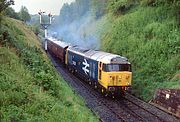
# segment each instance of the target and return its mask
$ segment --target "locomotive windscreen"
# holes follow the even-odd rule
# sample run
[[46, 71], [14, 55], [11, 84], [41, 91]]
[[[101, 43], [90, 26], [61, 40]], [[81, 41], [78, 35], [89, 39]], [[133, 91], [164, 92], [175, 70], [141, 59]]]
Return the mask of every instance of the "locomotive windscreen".
[[104, 64], [103, 67], [103, 71], [108, 72], [112, 72], [125, 71], [131, 71], [131, 65], [129, 64]]

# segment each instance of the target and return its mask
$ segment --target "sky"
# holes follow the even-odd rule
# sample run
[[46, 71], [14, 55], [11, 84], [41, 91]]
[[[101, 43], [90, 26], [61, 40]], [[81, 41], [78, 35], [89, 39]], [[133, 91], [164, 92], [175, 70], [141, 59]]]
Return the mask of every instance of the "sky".
[[62, 7], [64, 3], [70, 3], [74, 1], [75, 0], [13, 0], [15, 1], [15, 5], [12, 5], [12, 7], [16, 10], [14, 11], [19, 12], [21, 7], [21, 6], [25, 6], [28, 10], [30, 14], [37, 14], [41, 9], [41, 11], [45, 11], [47, 13], [52, 13], [54, 15], [59, 15], [61, 7]]

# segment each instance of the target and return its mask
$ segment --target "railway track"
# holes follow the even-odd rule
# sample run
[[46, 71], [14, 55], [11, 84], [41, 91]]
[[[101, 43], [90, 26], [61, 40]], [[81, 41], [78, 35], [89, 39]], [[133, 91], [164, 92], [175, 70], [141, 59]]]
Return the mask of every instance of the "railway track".
[[126, 92], [126, 96], [120, 99], [113, 99], [106, 97], [102, 96], [102, 94], [98, 92], [92, 87], [89, 86], [89, 85], [73, 75], [66, 69], [61, 65], [56, 58], [50, 55], [49, 56], [57, 70], [61, 75], [68, 83], [73, 88], [75, 92], [84, 98], [87, 105], [100, 119], [99, 120], [103, 122], [146, 122], [150, 121], [155, 122], [173, 122], [180, 121], [175, 117], [170, 115], [140, 100], [127, 93]]
[[131, 110], [136, 112], [136, 108], [134, 111], [133, 109], [136, 105], [139, 109], [140, 112], [141, 110], [145, 112], [143, 113], [147, 112], [156, 118], [156, 120], [151, 120], [151, 119], [148, 121], [163, 121], [174, 122], [179, 120], [174, 116], [171, 116], [171, 115], [163, 111], [158, 108], [156, 108], [156, 107], [149, 104], [139, 99], [128, 93], [127, 92], [123, 100], [127, 101], [126, 103], [132, 106], [135, 106], [130, 108]]

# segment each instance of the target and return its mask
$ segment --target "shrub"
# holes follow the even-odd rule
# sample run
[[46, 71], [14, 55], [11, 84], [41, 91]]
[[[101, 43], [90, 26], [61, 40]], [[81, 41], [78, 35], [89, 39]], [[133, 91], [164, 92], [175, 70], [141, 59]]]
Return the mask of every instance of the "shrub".
[[135, 0], [110, 0], [108, 7], [109, 10], [113, 13], [118, 14], [122, 14], [128, 10], [135, 4], [136, 4], [137, 0], [133, 1]]
[[0, 91], [0, 121], [96, 121], [96, 120], [88, 109], [86, 109], [85, 105], [81, 98], [77, 97], [72, 90], [64, 80], [60, 78], [58, 74], [54, 68], [41, 48], [36, 37], [25, 25], [20, 22], [13, 19], [4, 18], [2, 22], [3, 29], [0, 31], [0, 35], [5, 32], [7, 33], [7, 37], [1, 36], [0, 41]]
[[[102, 49], [106, 51], [118, 54], [124, 56], [128, 58], [132, 64], [133, 74], [133, 92], [138, 96], [139, 96], [145, 100], [150, 100], [156, 88], [158, 88], [162, 86], [165, 87], [173, 88], [175, 83], [173, 79], [178, 74], [179, 68], [178, 70], [179, 63], [177, 60], [179, 52], [180, 47], [178, 46], [180, 41], [179, 29], [175, 14], [177, 9], [172, 6], [162, 4], [157, 6], [151, 7], [143, 7], [140, 5], [132, 9], [124, 15], [120, 16], [115, 19], [111, 28], [107, 29], [106, 35], [102, 39]], [[179, 81], [176, 80], [176, 86], [179, 87]]]

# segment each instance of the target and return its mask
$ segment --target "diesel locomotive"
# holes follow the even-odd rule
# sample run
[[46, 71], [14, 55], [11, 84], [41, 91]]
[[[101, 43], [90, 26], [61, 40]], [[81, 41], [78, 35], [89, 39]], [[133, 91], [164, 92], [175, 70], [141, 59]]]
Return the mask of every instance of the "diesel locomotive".
[[123, 95], [125, 91], [131, 87], [132, 80], [132, 76], [131, 65], [127, 58], [118, 55], [105, 52], [96, 50], [86, 49], [83, 48], [79, 46], [73, 45], [54, 39], [50, 38], [46, 38], [47, 43], [48, 51], [54, 54], [68, 69], [68, 70], [82, 78], [90, 84], [100, 91], [105, 95]]

